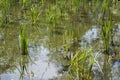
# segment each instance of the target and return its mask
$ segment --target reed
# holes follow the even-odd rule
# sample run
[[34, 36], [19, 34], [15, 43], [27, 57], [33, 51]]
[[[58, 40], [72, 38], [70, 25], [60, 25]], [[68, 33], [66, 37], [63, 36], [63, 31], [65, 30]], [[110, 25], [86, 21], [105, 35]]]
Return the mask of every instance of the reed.
[[28, 41], [25, 36], [25, 30], [26, 26], [24, 25], [22, 25], [20, 29], [19, 40], [20, 56], [20, 60], [19, 64], [20, 68], [17, 68], [20, 73], [20, 80], [23, 80], [24, 74], [27, 73], [28, 73], [27, 70], [28, 64], [30, 60], [30, 57], [28, 51]]
[[27, 67], [28, 67], [29, 60], [29, 56], [25, 55], [26, 56], [21, 56], [19, 66], [21, 67], [19, 68], [18, 69], [19, 73], [20, 71], [20, 80], [23, 80], [23, 76], [24, 78], [25, 73], [28, 73]]
[[71, 59], [72, 54], [70, 52], [71, 44], [73, 37], [73, 33], [74, 35], [73, 31], [66, 31], [63, 35], [63, 41], [61, 42], [63, 42], [66, 53], [64, 57], [67, 59]]
[[108, 52], [110, 44], [109, 46], [109, 44], [111, 36], [112, 22], [112, 17], [110, 15], [110, 19], [107, 23], [107, 21], [103, 21], [104, 26], [103, 24], [102, 29], [102, 34], [104, 47], [106, 51], [107, 54]]
[[1, 25], [3, 26], [8, 23], [8, 16], [10, 8], [10, 0], [2, 0], [1, 2], [2, 12]]
[[[28, 70], [27, 67], [28, 69], [28, 64], [33, 63], [34, 63], [29, 54], [28, 49], [28, 39], [25, 34], [26, 26], [25, 24], [21, 26], [20, 31], [19, 40], [20, 54], [20, 60], [19, 64], [20, 68], [18, 68], [18, 70], [20, 73], [20, 80], [22, 80], [25, 74], [28, 74]], [[34, 73], [33, 73], [29, 75], [34, 75]]]
[[107, 0], [103, 0], [102, 5], [103, 10], [104, 9], [108, 7], [108, 1]]
[[20, 32], [19, 40], [20, 48], [20, 53], [23, 55], [28, 55], [28, 48], [27, 50], [28, 45], [28, 41], [25, 36], [25, 26], [22, 26]]
[[30, 16], [32, 23], [32, 24], [36, 24], [36, 23], [39, 19], [39, 17], [43, 12], [46, 7], [45, 8], [46, 4], [46, 0], [42, 0], [41, 2], [40, 0], [40, 5], [34, 4], [33, 3], [30, 7]]
[[23, 10], [27, 5], [28, 0], [19, 0], [19, 3]]
[[[70, 67], [69, 65], [69, 71], [72, 75], [73, 77], [74, 75], [74, 79], [79, 80], [90, 80], [91, 78], [91, 70], [94, 63], [95, 59], [93, 56], [92, 52], [92, 48], [88, 49], [90, 50], [82, 50], [84, 51], [77, 50], [74, 55], [71, 59], [69, 63]], [[87, 65], [88, 67], [87, 61], [89, 58], [90, 60], [89, 59], [90, 63], [88, 68]]]
[[31, 57], [28, 55], [22, 55], [20, 58], [19, 67], [16, 67], [18, 70], [20, 74], [20, 80], [24, 80], [23, 79], [25, 75], [34, 76], [34, 73], [33, 72], [28, 70], [28, 67], [31, 61]]
[[31, 13], [30, 17], [31, 15], [32, 24], [35, 24], [38, 18], [39, 10], [37, 6], [36, 5], [32, 5], [30, 9], [30, 15]]
[[49, 23], [50, 24], [55, 27], [58, 27], [56, 26], [60, 23], [61, 11], [59, 4], [58, 5], [59, 1], [57, 0], [56, 0], [56, 4], [54, 5], [49, 5], [49, 9], [47, 9], [47, 12], [46, 16]]

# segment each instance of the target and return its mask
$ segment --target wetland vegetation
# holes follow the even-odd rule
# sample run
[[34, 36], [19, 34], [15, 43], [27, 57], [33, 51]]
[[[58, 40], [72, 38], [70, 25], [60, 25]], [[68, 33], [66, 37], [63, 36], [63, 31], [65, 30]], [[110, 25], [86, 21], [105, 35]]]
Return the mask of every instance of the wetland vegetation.
[[0, 80], [120, 80], [120, 0], [0, 0]]

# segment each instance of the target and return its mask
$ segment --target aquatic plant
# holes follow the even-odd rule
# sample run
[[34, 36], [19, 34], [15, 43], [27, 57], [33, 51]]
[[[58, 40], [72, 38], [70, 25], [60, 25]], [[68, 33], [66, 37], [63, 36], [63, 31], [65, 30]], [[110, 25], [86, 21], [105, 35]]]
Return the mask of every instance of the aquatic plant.
[[19, 0], [11, 0], [11, 3], [15, 3], [19, 2]]
[[28, 44], [28, 42], [25, 36], [25, 27], [27, 26], [23, 25], [25, 26], [21, 26], [20, 31], [19, 40], [20, 52], [21, 58], [20, 56], [20, 61], [19, 66], [20, 64], [20, 70], [18, 67], [18, 69], [20, 73], [20, 79], [23, 79], [23, 75], [24, 75], [26, 71], [27, 73], [27, 68], [30, 57], [28, 53], [28, 48], [27, 50]]
[[31, 18], [32, 22], [32, 24], [35, 24], [38, 18], [39, 10], [37, 6], [36, 5], [32, 5], [30, 9]]
[[[101, 11], [102, 13], [106, 12], [110, 13], [109, 10], [110, 12], [110, 8], [116, 4], [116, 0], [103, 0], [101, 6]], [[109, 16], [109, 15], [108, 14], [108, 16]]]
[[[22, 8], [25, 8], [27, 5], [28, 0], [19, 0], [19, 3]], [[30, 0], [30, 1], [31, 1], [32, 0]]]
[[[88, 49], [90, 50], [82, 50], [84, 51], [77, 50], [74, 54], [74, 55], [71, 59], [68, 65], [69, 65], [69, 72], [73, 77], [74, 75], [74, 79], [81, 80], [85, 80], [83, 79], [88, 80], [89, 79], [90, 80], [91, 78], [91, 70], [93, 65], [95, 61], [95, 59], [92, 53], [92, 48]], [[87, 62], [88, 64], [87, 60], [88, 62], [88, 58], [90, 62], [89, 63], [89, 68], [88, 66]]]
[[20, 78], [18, 79], [23, 80], [24, 76], [27, 75], [30, 77], [35, 75], [34, 74], [33, 72], [28, 70], [28, 66], [31, 60], [31, 57], [28, 55], [21, 55], [19, 63], [19, 66], [16, 66], [16, 67], [18, 70], [20, 74]]
[[27, 55], [28, 53], [28, 48], [27, 50], [28, 45], [28, 41], [25, 36], [25, 26], [22, 26], [20, 30], [19, 41], [20, 49], [20, 53], [23, 55]]
[[40, 15], [41, 15], [45, 8], [46, 4], [46, 0], [42, 0], [40, 3], [40, 5], [32, 4], [30, 7], [30, 15], [32, 23], [32, 24], [36, 24], [37, 20], [38, 20]]
[[3, 26], [8, 23], [9, 19], [8, 21], [8, 16], [10, 8], [10, 0], [1, 0], [1, 4], [0, 2], [2, 9], [2, 15], [1, 22], [1, 26]]
[[108, 6], [108, 1], [107, 0], [103, 0], [102, 5], [102, 9], [106, 9]]
[[[17, 67], [17, 68], [20, 73], [20, 79], [22, 80], [25, 74], [29, 74], [28, 69], [27, 70], [28, 66], [29, 63], [34, 63], [29, 54], [28, 49], [28, 39], [25, 34], [26, 26], [24, 23], [20, 28], [19, 41], [20, 55], [20, 59], [19, 66], [20, 68]], [[32, 73], [33, 76], [35, 74], [33, 73]], [[30, 75], [31, 77], [31, 73]]]
[[112, 16], [110, 16], [110, 20], [107, 22], [108, 21], [103, 21], [102, 32], [103, 41], [104, 47], [106, 51], [107, 54], [108, 52], [110, 44], [109, 46], [109, 44], [111, 36], [112, 22]]
[[60, 1], [56, 0], [56, 4], [53, 6], [54, 5], [49, 5], [49, 9], [47, 9], [47, 13], [46, 16], [49, 23], [55, 27], [59, 24], [60, 20], [59, 20], [61, 15], [61, 11], [59, 6], [58, 3]]
[[59, 5], [61, 17], [62, 18], [66, 12], [65, 7], [67, 1], [65, 0], [61, 0]]
[[21, 56], [19, 66], [20, 64], [20, 69], [18, 68], [19, 73], [20, 71], [20, 79], [23, 79], [23, 75], [24, 77], [25, 73], [28, 73], [27, 66], [28, 68], [29, 58], [26, 54], [25, 56]]

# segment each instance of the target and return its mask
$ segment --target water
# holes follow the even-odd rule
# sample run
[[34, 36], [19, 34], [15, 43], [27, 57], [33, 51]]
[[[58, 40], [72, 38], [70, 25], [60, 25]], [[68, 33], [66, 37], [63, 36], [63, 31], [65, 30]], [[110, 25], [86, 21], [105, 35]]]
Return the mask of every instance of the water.
[[[112, 56], [108, 54], [104, 54], [103, 45], [104, 47], [101, 30], [101, 25], [100, 25], [98, 20], [102, 18], [102, 14], [99, 9], [97, 9], [100, 4], [98, 2], [97, 6], [93, 5], [90, 3], [78, 4], [81, 6], [76, 6], [74, 3], [73, 5], [72, 0], [69, 2], [60, 4], [56, 6], [55, 5], [54, 1], [49, 1], [44, 3], [44, 7], [39, 7], [40, 6], [38, 2], [37, 3], [33, 2], [31, 5], [30, 1], [27, 5], [26, 9], [22, 11], [22, 9], [20, 5], [14, 5], [10, 8], [10, 12], [8, 16], [8, 24], [4, 25], [3, 24], [0, 28], [0, 80], [70, 80], [74, 80], [71, 74], [67, 71], [68, 66], [67, 65], [70, 59], [79, 48], [88, 50], [91, 45], [93, 49], [93, 55], [96, 56], [96, 64], [95, 62], [92, 68], [92, 76], [91, 80], [120, 80], [120, 18], [119, 11], [120, 7], [118, 2], [117, 6], [113, 8], [111, 6], [111, 11], [113, 14], [113, 35], [114, 33], [113, 40], [114, 46], [110, 46], [110, 48], [111, 52], [117, 55], [113, 58], [108, 58]], [[22, 25], [26, 25], [25, 34], [25, 35], [28, 40], [28, 50], [29, 54], [25, 56], [21, 55], [20, 53], [19, 46], [19, 42], [20, 28]], [[31, 16], [29, 7], [30, 8], [32, 4], [36, 5], [38, 7], [42, 10], [39, 17], [37, 18], [36, 23], [37, 24], [32, 24]], [[2, 12], [0, 8], [0, 19], [2, 16]], [[70, 54], [65, 54], [67, 53], [66, 50]], [[87, 61], [88, 65], [90, 64]], [[1, 21], [0, 24], [1, 25]]]
[[[59, 69], [60, 68], [54, 65], [56, 64], [51, 63], [49, 60], [48, 56], [47, 55], [51, 52], [47, 49], [43, 47], [45, 46], [42, 45], [41, 46], [37, 46], [36, 49], [36, 51], [33, 50], [35, 49], [29, 48], [29, 53], [31, 57], [31, 59], [35, 62], [33, 63], [28, 63], [28, 65], [29, 65], [27, 69], [27, 74], [26, 71], [23, 75], [23, 80], [46, 80], [51, 79], [57, 76], [58, 72], [57, 72]], [[1, 76], [1, 80], [18, 80], [20, 77], [20, 73], [19, 71], [20, 67], [18, 64], [17, 67], [18, 69], [16, 69], [12, 72], [7, 72], [9, 73], [3, 74]]]

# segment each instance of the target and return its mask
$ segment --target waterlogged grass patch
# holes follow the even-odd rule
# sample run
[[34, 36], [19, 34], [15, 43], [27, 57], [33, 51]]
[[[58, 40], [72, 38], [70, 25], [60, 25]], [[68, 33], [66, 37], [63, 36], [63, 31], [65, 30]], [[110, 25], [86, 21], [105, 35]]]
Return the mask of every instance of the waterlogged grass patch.
[[[91, 78], [91, 70], [95, 60], [94, 56], [93, 58], [92, 48], [88, 49], [90, 50], [86, 50], [80, 51], [82, 50], [77, 50], [74, 54], [74, 55], [69, 62], [69, 70], [68, 70], [70, 74], [75, 78], [73, 79], [81, 80], [85, 80], [83, 79], [88, 80], [92, 79]], [[88, 58], [90, 59], [89, 62], [90, 61], [88, 66]]]
[[2, 17], [0, 21], [1, 23], [0, 24], [2, 24], [2, 26], [8, 23], [8, 16], [10, 9], [10, 0], [2, 0], [0, 4], [1, 4], [2, 12]]
[[107, 54], [110, 47], [110, 40], [111, 36], [112, 32], [111, 34], [112, 24], [112, 17], [110, 15], [110, 19], [107, 23], [107, 21], [103, 21], [104, 26], [103, 24], [102, 29], [102, 34], [104, 47], [106, 51]]

